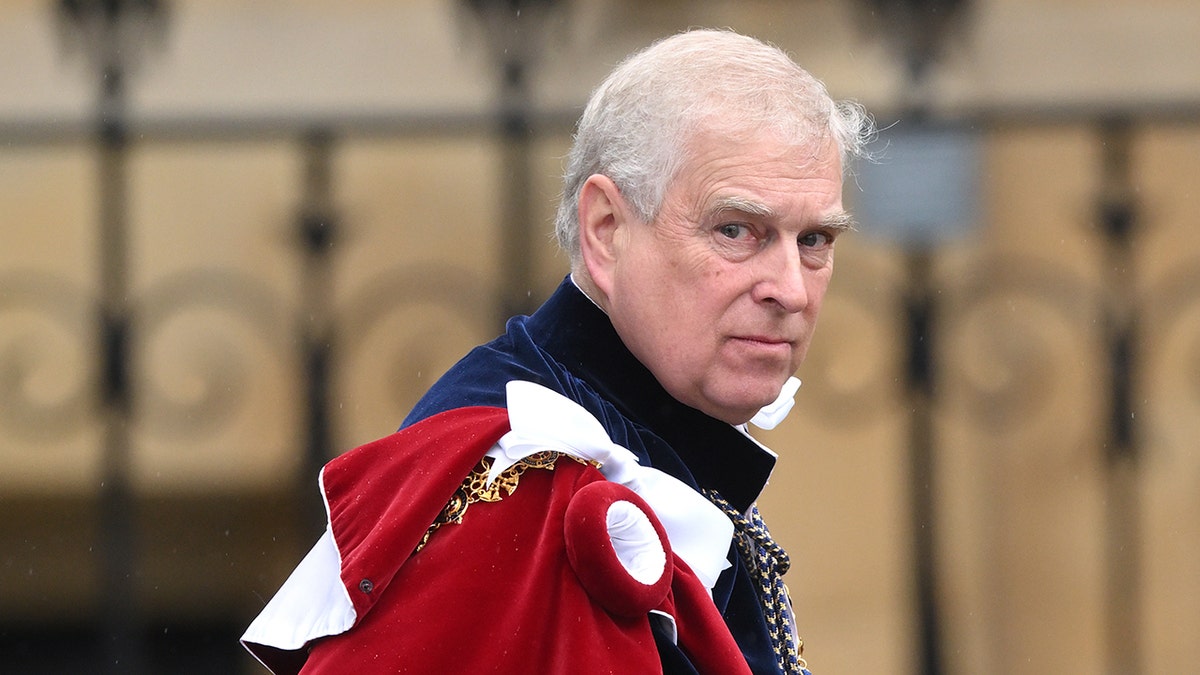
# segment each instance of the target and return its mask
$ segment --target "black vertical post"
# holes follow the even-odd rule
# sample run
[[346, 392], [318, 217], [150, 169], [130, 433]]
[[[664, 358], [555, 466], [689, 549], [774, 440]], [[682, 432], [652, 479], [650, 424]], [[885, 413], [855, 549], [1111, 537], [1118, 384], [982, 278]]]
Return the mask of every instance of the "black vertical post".
[[502, 147], [502, 218], [500, 242], [502, 283], [500, 291], [498, 325], [502, 330], [506, 320], [513, 315], [532, 312], [533, 263], [531, 254], [534, 249], [534, 225], [531, 205], [532, 193], [532, 134], [529, 105], [528, 66], [519, 55], [510, 55], [502, 64], [500, 128]]
[[333, 437], [329, 401], [332, 382], [334, 343], [332, 312], [332, 256], [339, 232], [333, 208], [332, 161], [333, 137], [327, 130], [316, 130], [308, 135], [304, 144], [305, 163], [303, 204], [298, 217], [297, 234], [303, 255], [301, 301], [300, 349], [305, 379], [305, 423], [307, 435], [298, 486], [304, 529], [318, 534], [323, 530], [326, 520], [324, 502], [318, 490], [317, 476], [333, 451]]
[[941, 626], [938, 602], [935, 445], [934, 414], [936, 382], [935, 328], [936, 322], [936, 306], [932, 281], [932, 255], [928, 250], [918, 247], [906, 251], [905, 258], [908, 275], [908, 286], [905, 307], [908, 340], [906, 381], [908, 400], [911, 407], [909, 427], [911, 529], [913, 534], [914, 586], [916, 617], [918, 672], [924, 675], [940, 675], [943, 671], [941, 649]]
[[101, 589], [101, 634], [104, 640], [102, 672], [138, 675], [146, 671], [145, 626], [138, 597], [137, 573], [139, 558], [134, 496], [131, 481], [131, 430], [135, 405], [131, 376], [133, 322], [130, 300], [128, 214], [128, 128], [126, 76], [140, 46], [129, 39], [150, 36], [164, 16], [159, 0], [61, 0], [56, 4], [69, 47], [85, 50], [94, 63], [99, 84], [95, 133], [98, 161], [99, 286], [97, 308], [99, 376], [97, 402], [101, 427], [101, 480], [98, 492], [99, 565]]
[[132, 394], [130, 386], [130, 354], [131, 324], [129, 308], [127, 206], [127, 132], [125, 119], [123, 70], [114, 62], [104, 67], [97, 131], [99, 158], [100, 295], [99, 314], [101, 373], [100, 407], [103, 427], [102, 476], [99, 498], [103, 589], [106, 672], [134, 674], [145, 672], [142, 619], [137, 596], [138, 547], [130, 473], [130, 425], [132, 413]]
[[1135, 675], [1141, 672], [1141, 604], [1139, 449], [1137, 443], [1134, 386], [1137, 339], [1137, 279], [1133, 241], [1137, 223], [1131, 176], [1131, 156], [1132, 132], [1128, 120], [1110, 120], [1101, 126], [1102, 169], [1098, 219], [1105, 236], [1104, 274], [1105, 282], [1104, 325], [1109, 354], [1110, 416], [1104, 455], [1105, 481], [1105, 524], [1106, 598], [1105, 643], [1107, 647], [1107, 671], [1114, 674]]
[[462, 0], [463, 4], [478, 17], [499, 72], [499, 137], [502, 145], [501, 162], [500, 284], [497, 293], [497, 327], [502, 331], [509, 316], [531, 312], [536, 304], [532, 294], [534, 279], [532, 254], [535, 250], [535, 234], [538, 225], [533, 221], [532, 148], [533, 134], [529, 75], [545, 36], [549, 11], [562, 0]]
[[[908, 331], [908, 369], [906, 374], [907, 400], [911, 407], [909, 435], [911, 529], [913, 536], [913, 583], [915, 622], [916, 672], [925, 675], [941, 675], [943, 667], [941, 614], [938, 599], [936, 520], [936, 471], [934, 417], [936, 371], [934, 347], [931, 342], [935, 334], [935, 305], [931, 283], [931, 244], [914, 243], [905, 253], [908, 280], [905, 315]], [[906, 71], [907, 83], [901, 93], [900, 108], [907, 120], [919, 124], [927, 115], [932, 97], [931, 76], [940, 50], [969, 4], [969, 0], [865, 0], [872, 18], [879, 22], [884, 39], [895, 42]]]

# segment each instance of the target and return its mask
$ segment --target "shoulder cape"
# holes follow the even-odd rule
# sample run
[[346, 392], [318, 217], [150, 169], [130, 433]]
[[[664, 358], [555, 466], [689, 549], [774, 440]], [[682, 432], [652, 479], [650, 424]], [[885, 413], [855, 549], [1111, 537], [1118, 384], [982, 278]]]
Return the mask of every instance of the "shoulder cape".
[[[585, 411], [561, 396], [527, 383], [513, 383], [526, 388], [525, 395], [509, 391], [509, 408], [475, 407], [447, 411], [334, 459], [322, 470], [321, 483], [329, 515], [329, 529], [243, 636], [245, 647], [274, 673], [401, 672], [592, 673], [660, 672], [651, 620], [671, 621], [677, 642], [702, 673], [749, 673], [748, 666], [707, 593], [729, 545], [729, 532], [702, 506], [679, 491], [669, 476], [637, 464], [602, 433], [597, 437], [585, 419], [571, 417]], [[414, 554], [432, 523], [485, 455], [493, 456], [498, 471], [538, 451], [564, 453], [552, 470], [532, 469], [522, 472], [514, 490], [495, 503], [476, 502], [459, 523], [444, 525]], [[547, 433], [536, 419], [575, 420]]]

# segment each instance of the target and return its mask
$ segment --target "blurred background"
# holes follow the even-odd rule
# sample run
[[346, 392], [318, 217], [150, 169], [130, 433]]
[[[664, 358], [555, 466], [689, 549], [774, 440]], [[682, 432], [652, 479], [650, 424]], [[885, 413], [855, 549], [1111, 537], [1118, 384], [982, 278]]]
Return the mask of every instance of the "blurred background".
[[731, 27], [781, 45], [840, 97], [865, 103], [883, 128], [874, 163], [856, 165], [845, 197], [864, 225], [839, 242], [838, 267], [792, 417], [765, 439], [782, 457], [761, 507], [795, 562], [788, 579], [814, 673], [1180, 673], [1200, 662], [1200, 84], [1200, 3], [1179, 0], [3, 0], [0, 16], [0, 672], [262, 673], [236, 639], [324, 527], [315, 474], [328, 457], [394, 430], [421, 392], [466, 350], [500, 332], [505, 316], [534, 309], [567, 271], [548, 234], [572, 124], [590, 90], [624, 54], [687, 26]]

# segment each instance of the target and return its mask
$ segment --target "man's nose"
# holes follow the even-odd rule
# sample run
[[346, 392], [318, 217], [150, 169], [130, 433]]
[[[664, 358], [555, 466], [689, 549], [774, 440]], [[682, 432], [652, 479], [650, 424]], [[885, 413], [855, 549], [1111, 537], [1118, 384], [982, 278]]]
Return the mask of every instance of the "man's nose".
[[775, 305], [787, 312], [792, 313], [803, 311], [808, 305], [809, 295], [803, 266], [798, 248], [783, 245], [777, 247], [759, 260], [758, 279], [751, 293], [757, 302]]

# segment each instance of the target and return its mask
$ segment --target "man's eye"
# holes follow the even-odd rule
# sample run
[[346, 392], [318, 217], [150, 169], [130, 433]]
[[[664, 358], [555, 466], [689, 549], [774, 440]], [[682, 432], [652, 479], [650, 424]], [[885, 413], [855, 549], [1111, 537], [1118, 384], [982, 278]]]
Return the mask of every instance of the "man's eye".
[[730, 239], [737, 239], [743, 237], [748, 233], [748, 229], [745, 225], [736, 223], [726, 223], [728, 224], [723, 224], [718, 227], [718, 232], [723, 236]]
[[827, 233], [818, 231], [808, 233], [800, 236], [798, 242], [802, 247], [811, 248], [823, 248], [832, 244], [833, 238]]

